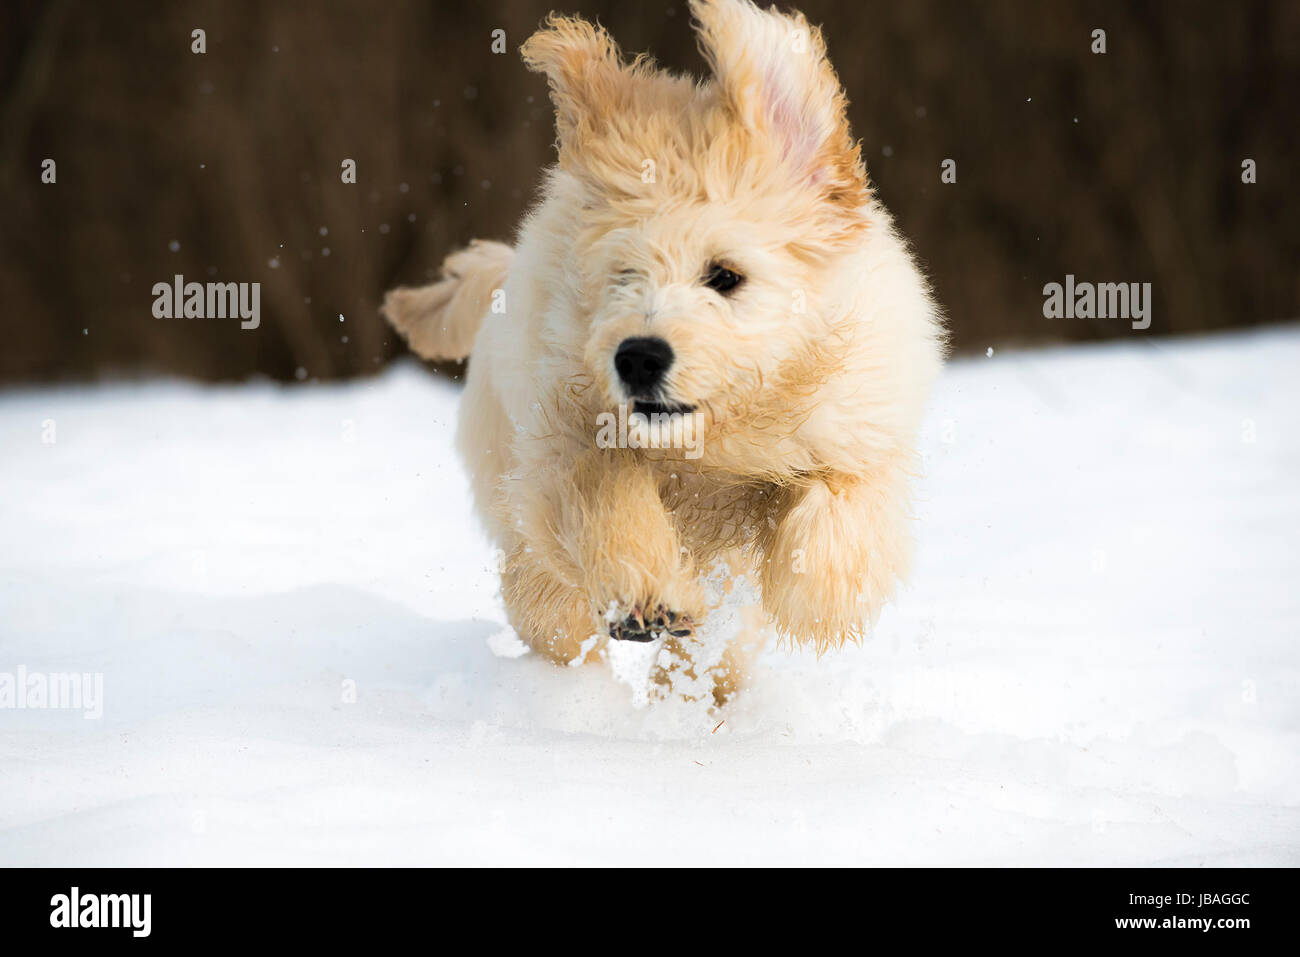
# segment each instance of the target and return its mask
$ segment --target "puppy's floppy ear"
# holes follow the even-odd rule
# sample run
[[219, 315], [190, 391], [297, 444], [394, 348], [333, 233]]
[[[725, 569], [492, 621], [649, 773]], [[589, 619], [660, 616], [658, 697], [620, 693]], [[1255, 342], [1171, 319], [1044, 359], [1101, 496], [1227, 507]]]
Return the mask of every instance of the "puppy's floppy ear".
[[552, 13], [546, 19], [542, 27], [521, 46], [521, 56], [529, 70], [546, 74], [557, 118], [557, 129], [562, 157], [565, 151], [573, 149], [587, 131], [600, 128], [620, 107], [620, 103], [625, 97], [625, 69], [617, 45], [605, 30], [580, 18], [562, 17]]
[[826, 197], [848, 212], [856, 212], [870, 197], [858, 146], [849, 132], [846, 111], [847, 99], [828, 60], [820, 29], [811, 27], [801, 13], [785, 15], [772, 10], [762, 10], [747, 0], [690, 0], [700, 47], [714, 74], [723, 99], [738, 121], [780, 151], [793, 174], [824, 190]]

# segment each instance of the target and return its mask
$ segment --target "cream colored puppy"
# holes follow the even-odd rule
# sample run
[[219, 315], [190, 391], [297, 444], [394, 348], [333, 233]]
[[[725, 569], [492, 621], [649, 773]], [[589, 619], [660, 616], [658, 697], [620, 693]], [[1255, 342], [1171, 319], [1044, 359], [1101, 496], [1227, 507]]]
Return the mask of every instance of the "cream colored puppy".
[[[558, 119], [558, 163], [546, 172], [540, 204], [526, 217], [514, 247], [481, 241], [448, 257], [440, 283], [390, 292], [383, 312], [425, 358], [471, 358], [458, 435], [482, 517], [506, 557], [501, 583], [512, 626], [534, 649], [561, 663], [596, 654], [607, 639], [664, 638], [677, 653], [665, 670], [712, 681], [719, 701], [744, 679], [744, 646], [756, 646], [768, 621], [783, 638], [825, 650], [864, 633], [907, 571], [911, 550], [910, 488], [923, 403], [943, 360], [943, 329], [925, 281], [871, 189], [845, 115], [846, 102], [819, 33], [801, 16], [761, 10], [746, 0], [694, 0], [695, 30], [713, 75], [704, 83], [659, 70], [643, 56], [627, 62], [605, 31], [580, 19], [552, 17], [521, 48], [527, 66], [547, 76]], [[720, 573], [751, 581], [762, 601], [730, 653], [715, 663], [692, 660], [693, 635], [715, 604]]]

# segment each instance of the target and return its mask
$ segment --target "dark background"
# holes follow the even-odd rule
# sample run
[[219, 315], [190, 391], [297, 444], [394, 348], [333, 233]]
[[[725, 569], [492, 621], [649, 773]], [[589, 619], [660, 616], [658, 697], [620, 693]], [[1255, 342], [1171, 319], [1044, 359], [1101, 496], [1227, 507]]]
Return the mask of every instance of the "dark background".
[[[525, 72], [516, 50], [551, 6], [546, 2], [321, 2], [41, 3], [6, 0], [0, 18], [0, 382], [164, 372], [208, 379], [340, 377], [372, 372], [403, 350], [375, 312], [386, 287], [431, 279], [444, 253], [473, 237], [509, 238], [551, 156], [552, 122], [543, 79]], [[960, 351], [1004, 344], [1182, 333], [1290, 319], [1300, 315], [1300, 192], [1294, 186], [1300, 142], [1300, 2], [978, 2], [837, 3], [809, 0], [799, 6], [824, 28], [873, 180], [932, 276]], [[701, 72], [685, 4], [568, 0], [559, 9], [601, 19], [627, 51], [648, 50], [667, 67]], [[1152, 330], [1134, 333], [1123, 320], [1046, 320], [1041, 286], [1070, 272], [1081, 280], [1154, 283]], [[178, 273], [187, 279], [262, 282], [262, 328], [243, 332], [234, 320], [154, 319], [151, 286]], [[956, 185], [940, 184], [940, 163], [949, 156], [959, 163]], [[358, 185], [340, 183], [342, 159], [357, 160]], [[1249, 156], [1258, 166], [1258, 184], [1241, 183], [1241, 161]], [[40, 163], [57, 160], [58, 184], [40, 184]], [[1095, 27], [1107, 30], [1107, 54], [1089, 52]], [[506, 30], [509, 53], [491, 53], [491, 31]], [[207, 30], [208, 53], [192, 54], [190, 33]]]

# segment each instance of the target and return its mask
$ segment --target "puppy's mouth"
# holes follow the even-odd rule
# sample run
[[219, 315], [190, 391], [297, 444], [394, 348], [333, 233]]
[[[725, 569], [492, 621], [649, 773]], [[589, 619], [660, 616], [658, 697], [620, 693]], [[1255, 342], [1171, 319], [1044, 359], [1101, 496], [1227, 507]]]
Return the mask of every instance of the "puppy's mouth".
[[646, 415], [659, 414], [680, 414], [692, 412], [696, 409], [694, 405], [653, 400], [647, 400], [637, 399], [632, 402], [632, 411]]

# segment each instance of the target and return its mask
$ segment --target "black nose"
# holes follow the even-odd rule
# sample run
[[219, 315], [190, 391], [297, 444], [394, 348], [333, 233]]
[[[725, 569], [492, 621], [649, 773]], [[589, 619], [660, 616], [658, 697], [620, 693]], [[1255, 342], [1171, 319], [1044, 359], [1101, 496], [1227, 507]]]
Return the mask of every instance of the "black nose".
[[633, 397], [649, 397], [662, 381], [674, 358], [673, 351], [667, 342], [658, 337], [635, 337], [626, 339], [620, 344], [614, 360], [617, 373]]

